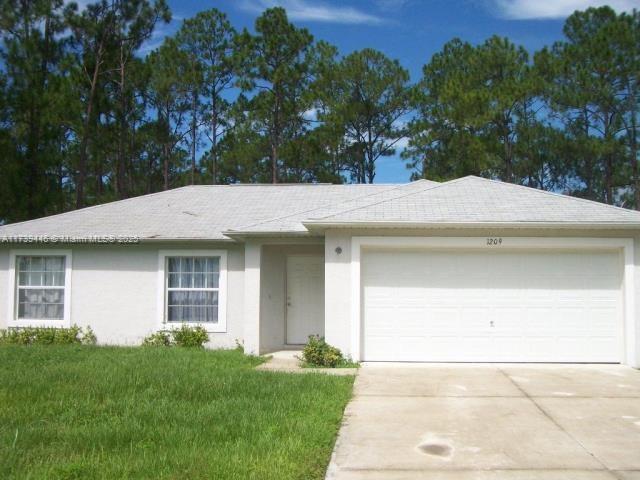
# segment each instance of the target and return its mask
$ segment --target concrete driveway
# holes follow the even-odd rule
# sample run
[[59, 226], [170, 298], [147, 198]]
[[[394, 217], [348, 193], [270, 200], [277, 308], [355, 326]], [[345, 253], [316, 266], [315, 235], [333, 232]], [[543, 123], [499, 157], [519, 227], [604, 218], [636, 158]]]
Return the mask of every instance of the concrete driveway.
[[430, 479], [439, 480], [640, 480], [640, 371], [617, 365], [454, 365], [448, 364], [415, 366], [396, 364], [362, 367], [356, 380], [355, 395], [348, 407], [327, 475], [328, 479], [351, 480], [393, 479], [398, 480]]

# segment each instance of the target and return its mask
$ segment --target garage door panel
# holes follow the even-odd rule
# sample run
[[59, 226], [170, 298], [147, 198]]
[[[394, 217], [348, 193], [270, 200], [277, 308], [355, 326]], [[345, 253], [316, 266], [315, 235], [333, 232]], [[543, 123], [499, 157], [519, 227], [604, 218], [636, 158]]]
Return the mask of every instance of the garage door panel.
[[621, 264], [618, 252], [548, 252], [410, 251], [366, 251], [362, 258], [363, 310], [363, 351], [365, 360], [430, 361], [581, 361], [620, 362], [622, 308], [621, 303]]

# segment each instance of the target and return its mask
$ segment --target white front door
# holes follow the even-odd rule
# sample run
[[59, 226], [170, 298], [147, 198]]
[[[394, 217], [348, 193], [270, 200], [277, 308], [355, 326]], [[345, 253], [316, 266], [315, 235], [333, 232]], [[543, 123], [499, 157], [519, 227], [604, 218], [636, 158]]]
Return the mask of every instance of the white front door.
[[436, 251], [381, 251], [365, 251], [362, 264], [364, 317], [363, 359], [373, 361], [593, 362], [620, 362], [622, 358], [622, 281], [620, 255], [614, 251]]
[[324, 260], [322, 256], [312, 255], [293, 255], [287, 257], [287, 273], [286, 344], [306, 344], [310, 335], [324, 335]]

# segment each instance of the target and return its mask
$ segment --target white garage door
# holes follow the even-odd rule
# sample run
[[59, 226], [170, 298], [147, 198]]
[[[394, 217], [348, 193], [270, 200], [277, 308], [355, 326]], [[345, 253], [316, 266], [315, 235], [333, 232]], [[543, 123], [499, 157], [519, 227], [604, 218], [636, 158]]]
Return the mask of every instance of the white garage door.
[[481, 252], [477, 251], [365, 251], [362, 258], [363, 312], [363, 359], [370, 361], [617, 362], [622, 361], [622, 265], [618, 252], [520, 251]]

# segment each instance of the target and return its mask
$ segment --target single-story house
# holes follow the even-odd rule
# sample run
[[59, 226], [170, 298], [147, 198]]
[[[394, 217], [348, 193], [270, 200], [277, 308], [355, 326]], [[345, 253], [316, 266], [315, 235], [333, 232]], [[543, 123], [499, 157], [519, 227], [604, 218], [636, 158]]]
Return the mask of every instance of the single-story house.
[[240, 341], [247, 353], [263, 353], [303, 345], [310, 334], [320, 334], [354, 360], [373, 361], [573, 362], [609, 362], [640, 366], [640, 323], [637, 305], [640, 298], [640, 212], [511, 184], [471, 176], [441, 183], [424, 180], [396, 185], [258, 185], [190, 186], [0, 227], [0, 328], [36, 325], [48, 326], [91, 325], [102, 344], [136, 344], [155, 331], [185, 324], [204, 326], [210, 333], [211, 347], [233, 347]]

